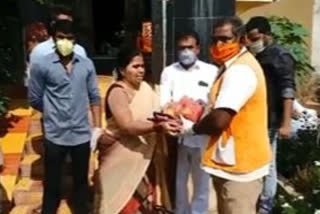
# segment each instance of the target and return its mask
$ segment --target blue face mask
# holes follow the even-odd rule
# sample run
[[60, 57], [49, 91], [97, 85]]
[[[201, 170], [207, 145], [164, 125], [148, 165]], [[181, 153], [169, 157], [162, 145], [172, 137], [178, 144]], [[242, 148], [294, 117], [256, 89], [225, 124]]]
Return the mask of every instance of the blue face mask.
[[197, 58], [197, 57], [195, 53], [189, 49], [185, 49], [178, 52], [178, 59], [179, 63], [180, 63], [184, 66], [188, 67], [192, 65], [196, 62]]

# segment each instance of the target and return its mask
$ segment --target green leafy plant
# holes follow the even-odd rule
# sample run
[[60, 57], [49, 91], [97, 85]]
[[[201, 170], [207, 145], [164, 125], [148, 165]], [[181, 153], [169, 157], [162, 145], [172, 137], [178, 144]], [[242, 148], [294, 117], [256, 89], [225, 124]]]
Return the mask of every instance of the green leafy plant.
[[318, 212], [320, 214], [320, 147], [317, 141], [318, 132], [315, 130], [298, 130], [297, 138], [288, 140], [283, 140], [278, 143], [277, 161], [279, 174], [285, 177], [287, 181], [287, 185], [291, 186], [300, 196], [289, 194], [281, 188], [278, 188], [278, 193], [276, 201], [274, 213], [285, 214], [313, 214]]
[[2, 3], [0, 10], [0, 87], [0, 118], [5, 115], [8, 109], [9, 99], [4, 92], [5, 86], [12, 84], [18, 79], [19, 71], [18, 67], [21, 63], [21, 59], [18, 55], [22, 53], [23, 51], [21, 47], [21, 41], [19, 34], [19, 28], [21, 28], [18, 18], [17, 14], [16, 3], [18, 2], [6, 0], [0, 3]]
[[8, 107], [9, 102], [9, 98], [3, 95], [1, 91], [0, 94], [0, 118], [4, 115], [6, 114]]
[[318, 132], [315, 130], [298, 130], [297, 138], [287, 140], [283, 140], [279, 141], [277, 151], [277, 155], [278, 169], [281, 174], [287, 178], [291, 178], [298, 173], [298, 171], [306, 168], [314, 163], [314, 161], [319, 160], [320, 154], [320, 147], [316, 144]]
[[[12, 67], [13, 63], [12, 54], [12, 50], [8, 44], [6, 36], [7, 34], [7, 26], [4, 18], [3, 18], [1, 19], [0, 20], [0, 85], [3, 85], [8, 83], [12, 78]], [[7, 111], [9, 100], [9, 99], [0, 89], [0, 119]]]
[[300, 194], [299, 196], [291, 195], [279, 188], [275, 206], [274, 213], [285, 214], [316, 214], [314, 213], [320, 214], [320, 170], [319, 163], [317, 161], [316, 163], [298, 172], [292, 181], [291, 179], [293, 185]]
[[277, 199], [273, 213], [282, 214], [314, 214], [315, 212], [314, 206], [313, 208], [310, 203], [306, 202], [304, 197], [300, 196], [300, 197], [291, 196], [283, 192], [282, 191], [279, 195], [278, 193]]
[[276, 41], [288, 49], [296, 60], [296, 74], [298, 86], [304, 84], [314, 69], [313, 68], [310, 63], [307, 47], [308, 49], [307, 44], [305, 40], [308, 35], [307, 30], [300, 24], [292, 21], [285, 17], [271, 16], [269, 20], [271, 24], [273, 36]]

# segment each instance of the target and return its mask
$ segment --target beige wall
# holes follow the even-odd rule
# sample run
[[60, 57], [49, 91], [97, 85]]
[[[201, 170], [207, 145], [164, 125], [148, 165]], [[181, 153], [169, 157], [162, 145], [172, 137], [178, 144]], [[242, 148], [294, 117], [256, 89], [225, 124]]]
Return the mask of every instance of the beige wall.
[[311, 61], [313, 66], [314, 66], [316, 71], [320, 73], [320, 32], [320, 0], [315, 0], [314, 9], [313, 23], [312, 44], [312, 54]]
[[306, 43], [311, 44], [312, 23], [313, 5], [314, 0], [282, 0], [273, 3], [245, 2], [237, 2], [236, 9], [238, 17], [239, 16], [246, 22], [250, 17], [259, 15], [266, 16], [270, 16], [274, 15], [279, 16], [284, 16], [294, 21], [303, 25], [308, 31], [310, 35]]

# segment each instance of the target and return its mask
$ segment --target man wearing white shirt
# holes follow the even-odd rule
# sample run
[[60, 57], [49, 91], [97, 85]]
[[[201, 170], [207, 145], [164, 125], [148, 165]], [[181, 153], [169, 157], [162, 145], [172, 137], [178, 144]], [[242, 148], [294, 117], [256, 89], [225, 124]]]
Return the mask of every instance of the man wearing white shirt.
[[[198, 60], [197, 57], [200, 51], [199, 46], [199, 36], [194, 32], [186, 32], [180, 34], [177, 38], [177, 46], [178, 62], [172, 64], [164, 69], [161, 76], [160, 93], [160, 102], [162, 107], [171, 102], [177, 102], [184, 96], [207, 103], [210, 89], [217, 75], [218, 71], [217, 67]], [[209, 175], [200, 168], [202, 150], [208, 139], [205, 135], [196, 135], [194, 136], [182, 136], [179, 138], [176, 181], [176, 193], [175, 214], [205, 214], [208, 210], [209, 186]], [[191, 204], [189, 204], [187, 186], [189, 174], [191, 172], [193, 183], [193, 195]]]
[[[33, 63], [40, 60], [45, 56], [51, 53], [55, 52], [55, 45], [54, 41], [52, 37], [49, 38], [49, 39], [41, 43], [40, 43], [34, 48], [33, 49], [30, 54], [30, 65], [32, 66]], [[51, 27], [58, 20], [66, 20], [73, 21], [72, 10], [69, 8], [63, 5], [57, 5], [51, 9], [51, 20], [52, 18]], [[85, 58], [87, 57], [87, 55], [85, 49], [81, 46], [77, 44], [75, 44], [74, 48], [74, 52], [79, 55]]]
[[208, 114], [193, 126], [192, 123], [184, 123], [184, 133], [206, 134], [210, 135], [210, 139], [202, 158], [203, 169], [212, 175], [214, 185], [217, 193], [219, 214], [256, 214], [256, 205], [260, 194], [262, 190], [262, 178], [268, 174], [271, 157], [271, 149], [269, 144], [267, 118], [266, 86], [263, 72], [261, 67], [252, 54], [249, 53], [242, 43], [243, 31], [243, 25], [241, 20], [237, 18], [232, 17], [219, 19], [213, 28], [213, 41], [210, 51], [212, 58], [217, 64], [221, 66], [221, 71], [212, 88], [210, 95], [210, 102], [213, 104]]

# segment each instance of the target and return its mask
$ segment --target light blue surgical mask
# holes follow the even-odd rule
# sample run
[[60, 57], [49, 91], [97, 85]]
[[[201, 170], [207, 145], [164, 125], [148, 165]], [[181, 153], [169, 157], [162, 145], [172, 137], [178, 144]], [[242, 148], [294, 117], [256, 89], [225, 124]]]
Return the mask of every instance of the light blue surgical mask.
[[178, 52], [178, 58], [179, 64], [180, 62], [183, 66], [188, 67], [192, 65], [196, 62], [197, 58], [196, 54], [192, 51], [189, 49], [184, 49]]

